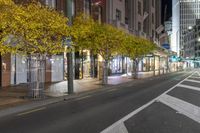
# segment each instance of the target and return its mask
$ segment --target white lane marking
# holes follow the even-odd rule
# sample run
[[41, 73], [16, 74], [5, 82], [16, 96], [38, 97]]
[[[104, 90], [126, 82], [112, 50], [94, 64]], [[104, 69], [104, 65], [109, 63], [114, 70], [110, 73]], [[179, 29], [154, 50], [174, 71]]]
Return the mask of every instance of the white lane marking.
[[121, 123], [120, 123], [116, 126], [111, 129], [110, 130], [101, 132], [102, 133], [128, 133], [128, 131], [123, 122]]
[[17, 116], [20, 116], [28, 114], [39, 111], [46, 109], [46, 107], [44, 107], [40, 108], [31, 110], [21, 113], [17, 114]]
[[187, 81], [196, 83], [200, 83], [200, 81], [190, 79], [186, 79], [188, 80], [184, 80]]
[[[172, 87], [168, 90], [164, 92], [164, 93], [157, 97], [152, 100], [139, 108], [130, 113], [116, 122], [99, 133], [110, 133], [110, 131], [111, 131], [115, 128], [123, 123], [127, 120], [135, 115], [150, 105], [156, 101], [158, 101], [158, 99], [162, 96], [166, 94], [170, 91], [172, 90], [183, 82], [192, 75], [192, 74], [190, 75], [183, 80], [179, 82], [179, 83]], [[124, 132], [119, 132], [122, 133]]]
[[200, 88], [198, 87], [191, 86], [182, 84], [179, 84], [178, 87], [181, 87], [194, 90], [200, 91]]
[[196, 106], [192, 104], [179, 99], [168, 95], [167, 94], [162, 96], [161, 96], [158, 101], [159, 101], [164, 104], [179, 112], [179, 113], [184, 115], [190, 118], [199, 123], [200, 123], [200, 107]]

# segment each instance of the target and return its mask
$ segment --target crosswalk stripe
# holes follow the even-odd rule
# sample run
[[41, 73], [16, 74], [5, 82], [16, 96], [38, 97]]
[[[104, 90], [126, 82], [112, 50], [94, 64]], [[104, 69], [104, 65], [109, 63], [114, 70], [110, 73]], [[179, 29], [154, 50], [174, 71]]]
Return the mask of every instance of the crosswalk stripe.
[[167, 95], [163, 95], [159, 98], [158, 102], [159, 101], [164, 104], [179, 112], [179, 113], [184, 115], [190, 118], [199, 123], [200, 123], [200, 107], [196, 106], [192, 104], [179, 99], [168, 95], [166, 94]]
[[184, 80], [187, 81], [196, 83], [200, 83], [200, 81], [190, 79], [186, 79], [188, 80]]
[[181, 87], [194, 90], [200, 91], [200, 88], [198, 87], [191, 86], [187, 85], [180, 84], [176, 87]]
[[128, 133], [128, 131], [125, 125], [124, 126], [124, 122], [120, 122], [122, 123], [117, 123], [119, 124], [113, 127], [108, 130], [105, 130], [100, 133]]
[[194, 76], [189, 77], [191, 78], [200, 79], [200, 77]]

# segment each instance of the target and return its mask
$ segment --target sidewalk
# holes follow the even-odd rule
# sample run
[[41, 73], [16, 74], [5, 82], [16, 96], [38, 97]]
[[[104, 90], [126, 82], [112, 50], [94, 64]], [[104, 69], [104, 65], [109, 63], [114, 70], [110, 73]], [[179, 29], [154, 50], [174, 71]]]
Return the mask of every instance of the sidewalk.
[[[74, 80], [74, 90], [75, 94], [73, 95], [67, 96], [67, 81], [65, 81], [54, 83], [50, 83], [45, 85], [45, 92], [44, 90], [45, 98], [43, 99], [35, 100], [26, 98], [26, 97], [28, 93], [28, 88], [27, 84], [22, 84], [15, 86], [6, 87], [0, 90], [0, 117], [2, 112], [3, 111], [6, 115], [8, 110], [12, 112], [21, 111], [26, 110], [30, 108], [35, 108], [39, 106], [45, 105], [61, 101], [65, 98], [70, 98], [71, 96], [73, 97], [84, 92], [88, 92], [100, 90], [122, 84], [124, 83], [133, 81], [135, 79], [132, 79], [130, 75], [124, 74], [125, 75], [109, 76], [108, 79], [108, 85], [104, 86], [100, 83], [102, 82], [97, 79], [93, 79], [91, 78], [80, 80]], [[142, 72], [144, 73], [139, 73], [139, 78], [146, 78], [151, 77], [153, 76], [153, 72]], [[14, 110], [13, 109], [17, 107], [17, 108], [18, 109]], [[19, 105], [20, 106], [22, 107], [20, 109]]]

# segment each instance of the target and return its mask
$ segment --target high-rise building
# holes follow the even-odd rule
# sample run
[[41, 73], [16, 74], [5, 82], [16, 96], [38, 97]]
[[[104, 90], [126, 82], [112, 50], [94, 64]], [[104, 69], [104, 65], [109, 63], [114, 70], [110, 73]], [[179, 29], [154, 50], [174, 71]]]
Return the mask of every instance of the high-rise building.
[[128, 28], [126, 24], [125, 23], [125, 0], [110, 0], [106, 2], [108, 3], [107, 4], [106, 8], [107, 8], [106, 12], [107, 20], [106, 22], [110, 24], [112, 24], [118, 28], [119, 28], [123, 29], [128, 30]]
[[186, 65], [189, 67], [193, 66], [195, 67], [199, 67], [200, 65], [200, 61], [199, 63], [200, 57], [200, 35], [199, 37], [200, 33], [200, 19], [197, 19], [196, 21], [196, 25], [194, 26], [190, 29], [184, 33], [184, 38], [183, 40], [185, 44], [186, 44], [188, 45], [184, 45], [184, 50], [183, 55], [188, 61]]
[[196, 25], [196, 19], [199, 19], [200, 17], [200, 1], [198, 0], [173, 0], [172, 6], [173, 4], [172, 15], [172, 29], [173, 27], [172, 36], [172, 50], [176, 52], [177, 52], [178, 55], [183, 56], [184, 54], [184, 47], [188, 47], [186, 45], [188, 44], [184, 43], [184, 36], [185, 32], [186, 32], [194, 26]]
[[126, 24], [128, 24], [129, 29], [130, 33], [132, 33], [136, 35], [145, 37], [145, 35], [143, 31], [143, 22], [144, 18], [143, 7], [143, 0], [126, 0], [125, 7], [126, 5], [126, 16], [125, 21], [126, 19]]
[[144, 24], [143, 29], [143, 30], [146, 34], [148, 39], [152, 40], [150, 41], [155, 41], [156, 20], [155, 10], [156, 12], [155, 5], [155, 0], [143, 0], [143, 10], [144, 14], [147, 14], [147, 18], [146, 16], [143, 23]]

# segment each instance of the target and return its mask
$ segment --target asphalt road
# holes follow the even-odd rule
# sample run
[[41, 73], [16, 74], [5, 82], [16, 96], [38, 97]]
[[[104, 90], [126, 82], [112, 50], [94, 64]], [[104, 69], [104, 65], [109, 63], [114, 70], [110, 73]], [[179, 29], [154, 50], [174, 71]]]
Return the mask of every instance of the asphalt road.
[[[137, 81], [130, 83], [124, 84], [124, 87], [118, 86], [114, 88], [90, 94], [89, 95], [72, 99], [54, 104], [49, 105], [17, 114], [14, 114], [0, 119], [0, 133], [97, 133], [102, 131], [108, 127], [128, 114], [139, 108], [160, 95], [190, 75], [190, 72], [180, 72], [178, 73], [173, 73], [158, 77], [142, 80]], [[178, 132], [172, 132], [178, 127], [174, 126], [181, 121], [184, 121], [182, 126], [189, 124], [193, 130], [186, 132], [189, 133], [199, 133], [200, 131], [198, 123], [190, 119], [189, 120], [183, 116], [178, 122], [178, 118], [173, 121], [175, 125], [168, 125], [166, 130], [165, 126], [159, 121], [170, 122], [169, 118], [177, 118], [174, 115], [175, 111], [164, 105], [160, 103], [154, 103], [142, 111], [137, 115], [130, 119], [125, 122], [124, 123], [128, 131], [128, 132], [135, 133], [180, 133]], [[152, 124], [155, 122], [159, 125], [156, 128], [156, 124]], [[173, 94], [175, 95], [178, 93], [174, 92]], [[146, 130], [149, 128], [153, 130]]]

